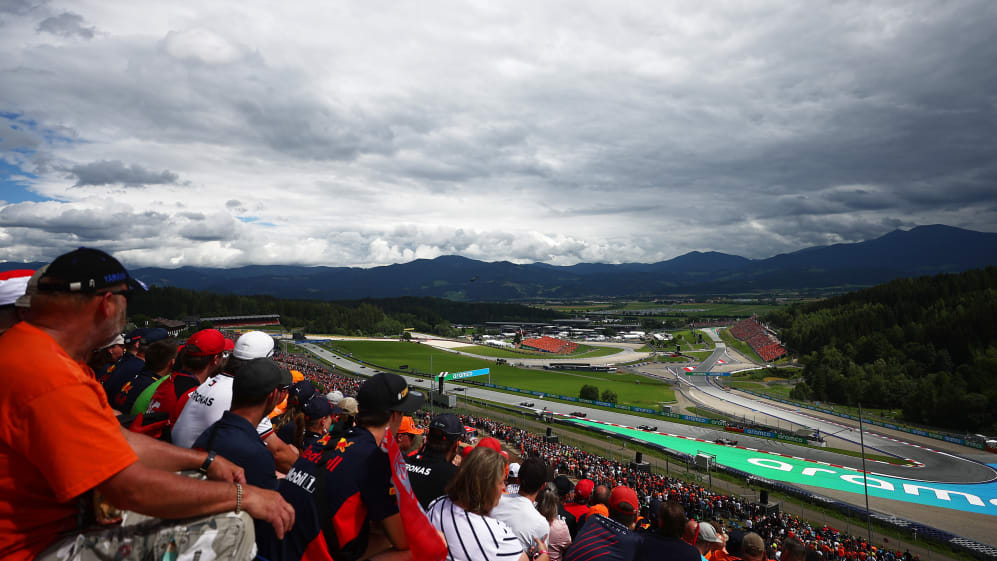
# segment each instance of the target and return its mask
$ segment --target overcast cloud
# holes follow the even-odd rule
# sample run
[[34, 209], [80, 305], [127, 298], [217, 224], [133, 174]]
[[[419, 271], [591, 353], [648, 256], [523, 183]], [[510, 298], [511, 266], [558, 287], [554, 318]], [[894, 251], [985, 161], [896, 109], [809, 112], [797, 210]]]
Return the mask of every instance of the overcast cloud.
[[993, 0], [939, 2], [544, 2], [293, 2], [127, 3], [0, 0], [0, 260], [45, 260], [83, 244], [109, 249], [132, 266], [302, 264], [373, 266], [455, 253], [476, 259], [550, 263], [659, 261], [699, 249], [760, 258], [813, 245], [865, 240], [899, 228], [938, 223], [997, 232], [997, 10]]

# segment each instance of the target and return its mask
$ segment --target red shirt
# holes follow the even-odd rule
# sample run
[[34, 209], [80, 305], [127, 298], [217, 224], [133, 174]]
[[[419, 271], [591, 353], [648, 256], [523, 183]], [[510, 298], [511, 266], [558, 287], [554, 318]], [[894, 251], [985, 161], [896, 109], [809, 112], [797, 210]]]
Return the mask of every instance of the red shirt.
[[62, 533], [75, 528], [77, 508], [74, 499], [97, 486], [138, 460], [123, 435], [102, 388], [92, 377], [88, 368], [72, 359], [47, 333], [22, 321], [0, 337], [0, 557], [6, 560], [29, 561], [54, 542]]

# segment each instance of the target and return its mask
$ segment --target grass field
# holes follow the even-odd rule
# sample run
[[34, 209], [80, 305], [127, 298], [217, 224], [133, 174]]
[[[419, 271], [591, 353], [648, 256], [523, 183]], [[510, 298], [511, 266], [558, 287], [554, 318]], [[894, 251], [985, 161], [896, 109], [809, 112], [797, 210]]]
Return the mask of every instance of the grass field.
[[622, 351], [618, 348], [596, 346], [590, 345], [580, 345], [576, 351], [568, 355], [555, 355], [548, 353], [520, 350], [513, 350], [482, 345], [460, 347], [453, 350], [488, 357], [517, 359], [530, 358], [567, 359], [591, 358], [614, 355]]
[[[674, 402], [674, 391], [666, 384], [631, 374], [591, 372], [546, 371], [534, 369], [524, 369], [506, 365], [497, 365], [491, 361], [458, 355], [416, 343], [367, 341], [335, 341], [324, 345], [341, 354], [348, 355], [372, 365], [394, 370], [401, 370], [399, 366], [406, 365], [406, 370], [415, 375], [429, 376], [430, 369], [435, 372], [456, 372], [490, 367], [492, 383], [547, 393], [576, 397], [582, 385], [596, 385], [600, 391], [610, 389], [616, 392], [620, 403], [643, 407], [656, 407], [659, 402]], [[474, 381], [487, 382], [486, 378], [482, 377]]]

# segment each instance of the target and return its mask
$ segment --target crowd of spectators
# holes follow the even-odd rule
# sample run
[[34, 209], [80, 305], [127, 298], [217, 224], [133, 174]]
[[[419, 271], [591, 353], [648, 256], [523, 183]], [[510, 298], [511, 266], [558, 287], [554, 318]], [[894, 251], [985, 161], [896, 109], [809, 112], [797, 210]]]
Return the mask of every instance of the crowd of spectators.
[[752, 349], [756, 351], [763, 360], [768, 361], [776, 360], [788, 353], [766, 330], [756, 319], [750, 318], [739, 321], [729, 328], [730, 333], [739, 340], [746, 341]]
[[554, 354], [569, 354], [573, 352], [578, 348], [578, 344], [561, 339], [548, 336], [543, 336], [538, 338], [529, 338], [521, 340], [520, 347]]
[[[111, 255], [83, 248], [59, 258], [12, 294], [32, 298], [8, 317], [18, 320], [0, 336], [0, 486], [0, 557], [15, 559], [158, 558], [171, 553], [193, 557], [259, 558], [271, 561], [306, 559], [410, 559], [415, 548], [444, 544], [453, 560], [574, 561], [628, 559], [794, 561], [914, 561], [909, 553], [880, 548], [828, 526], [819, 526], [683, 480], [635, 468], [485, 417], [420, 411], [425, 398], [394, 373], [380, 373], [363, 381], [340, 375], [306, 358], [277, 352], [271, 336], [254, 330], [232, 339], [212, 328], [196, 332], [183, 344], [159, 329], [122, 333], [129, 291], [142, 289]], [[172, 472], [199, 469], [209, 480], [177, 476]], [[16, 301], [0, 289], [0, 309]], [[400, 516], [407, 497], [413, 509], [405, 519]], [[400, 486], [399, 470], [413, 483]], [[131, 514], [177, 520], [165, 523]]]

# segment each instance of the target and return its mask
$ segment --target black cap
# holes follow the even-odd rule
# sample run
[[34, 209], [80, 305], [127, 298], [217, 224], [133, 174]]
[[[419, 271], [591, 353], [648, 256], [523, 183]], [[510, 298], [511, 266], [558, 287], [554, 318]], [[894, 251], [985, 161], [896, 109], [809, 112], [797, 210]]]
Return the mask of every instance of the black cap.
[[139, 328], [131, 331], [126, 334], [124, 338], [124, 341], [126, 345], [134, 343], [139, 342], [142, 338], [151, 328]]
[[266, 358], [257, 358], [249, 361], [238, 371], [233, 383], [233, 398], [237, 397], [254, 402], [259, 402], [275, 389], [282, 387], [289, 387], [292, 381], [290, 372], [278, 365], [273, 360]]
[[570, 479], [563, 475], [558, 475], [553, 481], [557, 491], [558, 495], [563, 496], [568, 494], [574, 488], [574, 484], [570, 480]]
[[366, 380], [360, 387], [357, 393], [358, 409], [362, 411], [389, 411], [412, 412], [418, 409], [424, 401], [424, 395], [417, 391], [410, 391], [404, 378], [396, 374], [382, 372]]
[[309, 421], [318, 419], [334, 414], [333, 407], [324, 395], [315, 395], [302, 405], [302, 410]]
[[299, 405], [303, 405], [309, 401], [316, 393], [316, 388], [312, 382], [308, 380], [300, 380], [291, 386], [289, 398], [295, 400]]
[[451, 439], [459, 437], [463, 435], [465, 431], [464, 426], [454, 414], [448, 413], [444, 413], [433, 417], [428, 427], [432, 436], [434, 430], [439, 431], [444, 435]]
[[169, 334], [164, 328], [148, 328], [141, 336], [140, 340], [142, 346], [155, 342], [169, 338]]
[[112, 256], [100, 250], [89, 248], [81, 248], [58, 257], [49, 266], [38, 282], [38, 291], [81, 292], [92, 292], [118, 284], [125, 283], [132, 289], [147, 290], [146, 286], [140, 281], [131, 277], [119, 261]]

